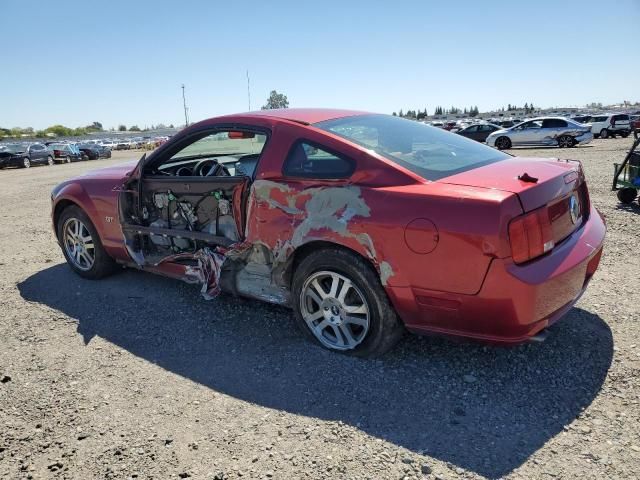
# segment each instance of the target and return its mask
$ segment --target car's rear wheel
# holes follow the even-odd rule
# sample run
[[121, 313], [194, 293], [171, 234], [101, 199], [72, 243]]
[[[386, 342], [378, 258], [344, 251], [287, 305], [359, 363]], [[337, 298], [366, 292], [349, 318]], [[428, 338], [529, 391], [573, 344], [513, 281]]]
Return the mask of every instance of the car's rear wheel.
[[31, 164], [30, 159], [26, 157], [25, 157], [22, 162], [22, 167], [25, 168], [30, 168]]
[[620, 189], [617, 193], [617, 197], [620, 202], [624, 204], [631, 204], [636, 197], [638, 192], [635, 188], [629, 187]]
[[376, 272], [364, 259], [350, 252], [339, 249], [323, 249], [312, 252], [301, 261], [294, 273], [292, 285], [292, 294], [295, 317], [299, 327], [307, 335], [328, 349], [365, 357], [374, 357], [384, 354], [398, 341], [404, 330], [402, 325], [390, 304]]
[[602, 129], [600, 133], [600, 137], [604, 139], [608, 138], [609, 136], [609, 131], [606, 129]]
[[507, 137], [502, 136], [504, 137], [502, 137], [497, 138], [495, 143], [496, 147], [500, 150], [508, 149], [511, 148], [512, 144], [511, 140]]
[[93, 224], [87, 215], [79, 207], [71, 206], [65, 209], [60, 216], [57, 225], [57, 234], [65, 257], [72, 270], [82, 277], [90, 279], [98, 279], [109, 275], [117, 268], [117, 264], [107, 253], [102, 245], [100, 238]]
[[630, 132], [623, 132], [619, 135], [623, 138], [627, 138], [629, 136]]
[[569, 135], [563, 135], [558, 138], [558, 146], [561, 148], [569, 148], [574, 146], [574, 138]]
[[49, 156], [47, 158], [47, 164], [50, 166], [54, 165], [54, 161], [53, 157]]

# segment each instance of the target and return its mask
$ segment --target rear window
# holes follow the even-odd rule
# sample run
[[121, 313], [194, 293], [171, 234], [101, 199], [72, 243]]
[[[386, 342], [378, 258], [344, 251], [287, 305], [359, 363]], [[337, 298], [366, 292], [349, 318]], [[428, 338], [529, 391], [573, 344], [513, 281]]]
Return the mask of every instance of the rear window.
[[422, 123], [386, 115], [362, 115], [321, 122], [313, 126], [335, 134], [371, 150], [397, 164], [402, 166], [428, 180], [436, 180], [509, 158], [509, 155], [459, 135], [426, 125]]
[[614, 121], [628, 121], [629, 119], [629, 115], [625, 114], [617, 114], [619, 115], [614, 115], [613, 118]]

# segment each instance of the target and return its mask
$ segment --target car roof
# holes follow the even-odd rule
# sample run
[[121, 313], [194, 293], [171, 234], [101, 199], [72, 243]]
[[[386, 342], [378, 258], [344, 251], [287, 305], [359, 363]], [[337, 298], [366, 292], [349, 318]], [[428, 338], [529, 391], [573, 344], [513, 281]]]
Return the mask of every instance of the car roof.
[[242, 116], [269, 117], [292, 121], [305, 124], [312, 124], [328, 120], [353, 116], [371, 114], [370, 112], [341, 109], [305, 108], [288, 108], [282, 109], [262, 110], [223, 116], [217, 118], [235, 117]]

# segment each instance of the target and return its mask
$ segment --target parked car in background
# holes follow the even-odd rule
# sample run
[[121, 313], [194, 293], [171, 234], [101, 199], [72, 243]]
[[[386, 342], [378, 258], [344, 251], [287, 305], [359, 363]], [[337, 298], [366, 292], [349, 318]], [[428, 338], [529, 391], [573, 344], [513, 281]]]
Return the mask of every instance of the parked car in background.
[[54, 234], [71, 269], [83, 278], [98, 279], [118, 270], [118, 263], [198, 284], [207, 299], [223, 291], [292, 307], [298, 327], [311, 339], [331, 350], [373, 357], [389, 350], [405, 331], [445, 334], [504, 344], [515, 344], [545, 338], [544, 330], [565, 315], [585, 291], [599, 264], [606, 228], [602, 217], [591, 203], [583, 169], [578, 161], [513, 157], [461, 136], [398, 117], [328, 109], [282, 109], [239, 114], [209, 119], [186, 128], [164, 145], [138, 161], [90, 173], [61, 183], [51, 193]]
[[616, 134], [626, 138], [631, 132], [630, 118], [628, 114], [613, 114], [598, 115], [591, 117], [591, 131], [596, 138], [600, 137], [604, 139], [611, 137], [615, 138]]
[[502, 127], [492, 124], [477, 124], [475, 125], [471, 125], [456, 132], [458, 134], [477, 141], [481, 142], [485, 142], [487, 137], [492, 133], [496, 131], [501, 129]]
[[90, 160], [94, 160], [100, 158], [101, 147], [95, 144], [81, 143], [77, 145], [79, 150]]
[[121, 139], [117, 141], [116, 140], [114, 149], [117, 150], [129, 150], [130, 148], [130, 142], [126, 139]]
[[66, 143], [52, 143], [48, 145], [49, 151], [53, 153], [55, 161], [59, 163], [70, 163], [73, 161], [77, 161], [82, 160], [83, 155], [79, 149], [73, 145]]
[[109, 150], [114, 150], [116, 146], [116, 144], [114, 141], [110, 140], [103, 140], [103, 141], [99, 143], [104, 147], [111, 149]]
[[630, 122], [631, 130], [640, 130], [640, 115], [630, 115]]
[[24, 144], [15, 143], [3, 145], [4, 147], [0, 152], [0, 168], [11, 166], [15, 166], [23, 168], [28, 168], [32, 165], [39, 164], [46, 164], [53, 165], [54, 161], [53, 155], [49, 151], [45, 145], [40, 143]]
[[581, 124], [562, 117], [540, 117], [522, 123], [508, 129], [497, 130], [489, 135], [486, 141], [488, 145], [493, 146], [501, 150], [510, 148], [514, 146], [546, 146], [569, 147], [590, 142], [593, 138], [590, 126]]
[[587, 115], [579, 115], [571, 117], [571, 120], [575, 121], [575, 122], [584, 124], [589, 123], [592, 117], [593, 116]]

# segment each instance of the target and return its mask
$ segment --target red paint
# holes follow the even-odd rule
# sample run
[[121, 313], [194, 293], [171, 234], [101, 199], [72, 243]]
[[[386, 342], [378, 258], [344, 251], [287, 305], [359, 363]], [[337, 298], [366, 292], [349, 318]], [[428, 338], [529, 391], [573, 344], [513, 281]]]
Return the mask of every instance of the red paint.
[[[512, 343], [522, 342], [562, 316], [584, 291], [599, 262], [605, 231], [603, 219], [590, 204], [582, 171], [578, 163], [546, 159], [512, 158], [432, 182], [427, 181], [368, 150], [307, 124], [361, 113], [341, 110], [286, 110], [253, 112], [210, 119], [191, 126], [157, 149], [151, 156], [159, 155], [195, 130], [231, 123], [270, 130], [270, 135], [257, 168], [256, 181], [274, 182], [283, 188], [270, 190], [269, 202], [257, 199], [254, 186], [249, 187], [247, 212], [241, 210], [239, 200], [245, 188], [238, 189], [235, 194], [234, 215], [246, 225], [244, 247], [259, 241], [286, 260], [298, 246], [291, 243], [300, 226], [304, 224], [310, 201], [318, 191], [329, 188], [356, 188], [369, 213], [345, 219], [346, 233], [326, 228], [311, 229], [299, 240], [301, 244], [319, 240], [344, 246], [368, 258], [377, 270], [384, 261], [394, 270], [385, 287], [396, 310], [409, 329], [415, 332], [457, 335], [491, 342]], [[55, 188], [52, 199], [54, 207], [61, 201], [72, 201], [85, 209], [95, 225], [109, 254], [125, 263], [132, 263], [123, 244], [117, 209], [118, 188], [122, 187], [133, 168], [131, 164], [102, 170], [66, 182]], [[585, 222], [547, 254], [521, 265], [514, 263], [508, 234], [510, 221], [526, 213], [554, 202], [580, 190]], [[316, 142], [353, 159], [358, 165], [351, 178], [343, 180], [302, 180], [282, 177], [282, 164], [292, 144], [301, 138]], [[174, 265], [168, 263], [152, 270], [175, 278], [183, 275]], [[517, 178], [525, 173], [538, 179], [537, 183], [523, 182]], [[554, 215], [566, 215], [566, 210], [563, 205], [553, 208]], [[349, 212], [339, 211], [334, 214], [339, 220]], [[287, 211], [272, 205], [287, 205]]]

